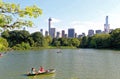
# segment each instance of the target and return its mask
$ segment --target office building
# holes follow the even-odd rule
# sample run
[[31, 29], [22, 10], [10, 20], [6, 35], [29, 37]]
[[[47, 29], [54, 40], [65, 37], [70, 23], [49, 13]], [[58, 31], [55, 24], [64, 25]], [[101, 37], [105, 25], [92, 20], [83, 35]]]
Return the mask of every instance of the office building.
[[65, 30], [62, 30], [62, 37], [65, 37]]
[[104, 31], [105, 33], [109, 33], [110, 31], [110, 24], [108, 24], [108, 16], [106, 16], [105, 21], [104, 27]]
[[90, 29], [89, 31], [88, 29], [88, 36], [90, 37], [94, 35], [94, 30]]
[[75, 36], [75, 32], [74, 28], [70, 28], [69, 30], [68, 28], [68, 38], [74, 38]]
[[96, 30], [96, 34], [101, 34], [103, 32], [100, 30]]
[[54, 28], [50, 28], [50, 36], [53, 38], [55, 38], [56, 29]]
[[57, 32], [56, 38], [60, 38], [60, 32]]
[[48, 20], [48, 30], [50, 37], [51, 35], [50, 36], [51, 32], [50, 34], [51, 31], [51, 23], [52, 19], [50, 17]]

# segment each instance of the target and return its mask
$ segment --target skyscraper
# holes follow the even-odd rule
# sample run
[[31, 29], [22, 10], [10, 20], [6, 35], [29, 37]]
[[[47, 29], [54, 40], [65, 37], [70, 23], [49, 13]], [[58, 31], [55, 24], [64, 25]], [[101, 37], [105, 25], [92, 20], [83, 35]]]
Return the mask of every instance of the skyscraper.
[[50, 36], [53, 38], [55, 38], [56, 28], [50, 28]]
[[65, 37], [65, 30], [62, 30], [62, 37]]
[[68, 38], [74, 38], [75, 36], [75, 32], [74, 28], [70, 28], [69, 30], [68, 28]]
[[103, 32], [100, 30], [96, 30], [96, 34], [101, 34]]
[[90, 37], [94, 35], [94, 30], [90, 29], [89, 31], [88, 29], [88, 36]]
[[110, 24], [108, 24], [108, 16], [106, 16], [105, 21], [104, 27], [104, 31], [105, 33], [109, 33], [110, 31]]
[[51, 23], [52, 19], [50, 17], [48, 20], [48, 28], [49, 26], [48, 30], [50, 36]]
[[60, 38], [60, 32], [57, 32], [56, 38]]

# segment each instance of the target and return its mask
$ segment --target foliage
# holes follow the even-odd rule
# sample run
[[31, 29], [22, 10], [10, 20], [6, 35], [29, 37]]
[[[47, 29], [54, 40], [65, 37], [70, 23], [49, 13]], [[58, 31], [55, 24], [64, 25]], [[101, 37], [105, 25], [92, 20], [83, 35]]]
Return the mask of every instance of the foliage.
[[52, 40], [51, 36], [46, 36], [44, 37], [45, 45], [45, 46], [49, 46], [52, 42]]
[[7, 40], [1, 37], [0, 38], [0, 50], [6, 50], [8, 48], [8, 44]]
[[34, 43], [35, 48], [36, 47], [40, 47], [44, 46], [44, 40], [45, 42], [43, 35], [39, 32], [35, 32], [33, 33], [29, 36], [33, 39]]
[[17, 44], [11, 48], [15, 49], [13, 50], [23, 50], [30, 49], [30, 47], [29, 43], [26, 43], [22, 42], [21, 44]]
[[23, 26], [33, 26], [33, 22], [29, 20], [26, 20], [25, 21], [26, 16], [28, 19], [32, 18], [36, 18], [40, 16], [42, 14], [42, 10], [38, 7], [36, 5], [30, 6], [28, 6], [24, 8], [20, 8], [20, 5], [19, 4], [11, 3], [6, 3], [1, 0], [0, 1], [0, 27], [4, 29], [8, 29], [8, 28], [12, 29], [17, 28], [21, 28]]
[[91, 39], [89, 48], [90, 47], [95, 48], [109, 48], [110, 44], [110, 35], [108, 34], [98, 34], [94, 35]]
[[30, 35], [28, 31], [23, 30], [17, 31], [19, 30], [16, 30], [12, 31], [5, 31], [0, 35], [5, 38], [6, 38], [8, 42], [10, 47], [15, 46], [17, 44], [21, 44], [22, 42], [26, 42], [27, 43], [28, 42], [28, 38]]
[[80, 41], [76, 38], [72, 38], [71, 41], [70, 41], [72, 46], [77, 47], [80, 45]]
[[120, 28], [113, 30], [110, 35], [111, 35], [111, 39], [110, 37], [111, 43], [111, 48], [113, 48], [120, 49]]
[[89, 46], [86, 45], [88, 45], [87, 43], [88, 41], [88, 37], [84, 36], [85, 37], [82, 37], [80, 45], [81, 48], [85, 48]]
[[86, 37], [78, 38], [53, 38], [53, 39], [49, 36], [44, 37], [40, 32], [35, 32], [31, 34], [27, 31], [23, 30], [19, 30], [9, 31], [7, 30], [2, 33], [1, 32], [1, 36], [4, 38], [0, 38], [0, 48], [1, 50], [7, 48], [8, 46], [14, 49], [20, 50], [21, 49], [23, 50], [33, 48], [45, 48], [43, 47], [53, 48], [60, 47], [67, 48], [65, 47], [69, 48], [73, 47], [77, 48], [75, 47], [90, 48], [109, 48], [120, 49], [120, 29], [116, 29], [114, 30], [109, 34], [95, 34], [94, 36], [90, 37], [84, 36]]
[[68, 46], [68, 38], [60, 38], [58, 39], [60, 42], [61, 46]]

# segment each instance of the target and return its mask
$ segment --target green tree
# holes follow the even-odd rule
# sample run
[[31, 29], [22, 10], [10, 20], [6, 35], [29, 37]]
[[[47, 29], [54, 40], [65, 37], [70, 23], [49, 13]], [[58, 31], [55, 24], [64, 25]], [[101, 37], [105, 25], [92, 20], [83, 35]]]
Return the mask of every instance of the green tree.
[[60, 41], [56, 41], [54, 42], [54, 46], [55, 46], [59, 47], [60, 45]]
[[80, 45], [80, 41], [76, 38], [72, 38], [71, 41], [72, 46], [77, 47]]
[[1, 37], [0, 38], [0, 50], [7, 50], [8, 46], [8, 44], [7, 40]]
[[85, 36], [83, 37], [82, 37], [80, 45], [81, 48], [87, 48], [88, 46], [87, 42], [88, 44], [88, 38], [89, 37]]
[[68, 46], [68, 38], [60, 38], [58, 39], [60, 42], [62, 47], [63, 46]]
[[45, 39], [45, 43], [46, 45], [44, 46], [47, 46], [51, 44], [52, 42], [52, 38], [49, 36], [45, 36], [44, 39]]
[[[8, 29], [9, 27], [9, 29], [20, 28], [23, 26], [28, 26], [28, 27], [33, 25], [33, 22], [28, 19], [32, 18], [36, 18], [39, 17], [42, 13], [42, 11], [39, 7], [35, 5], [31, 6], [28, 6], [24, 8], [20, 8], [20, 5], [19, 4], [11, 3], [6, 3], [1, 0], [0, 1], [0, 27], [4, 29]], [[27, 17], [27, 20], [24, 19]]]
[[111, 35], [110, 40], [111, 38], [111, 48], [113, 48], [120, 49], [120, 28], [113, 30], [110, 35]]
[[30, 49], [30, 47], [29, 43], [26, 43], [22, 42], [21, 44], [17, 44], [11, 48], [15, 49], [13, 50], [23, 50]]
[[97, 34], [95, 35], [91, 38], [90, 47], [95, 48], [109, 48], [110, 46], [110, 35], [108, 34]]
[[20, 43], [24, 42], [28, 43], [28, 38], [30, 35], [28, 31], [22, 30], [18, 31], [20, 30], [15, 30], [13, 31], [5, 31], [0, 35], [5, 38], [6, 38], [8, 42], [10, 47], [15, 46], [17, 44], [22, 44]]
[[43, 35], [39, 32], [35, 32], [30, 35], [30, 38], [31, 36], [34, 41], [34, 46], [39, 47], [43, 47], [44, 45], [44, 40], [45, 42]]

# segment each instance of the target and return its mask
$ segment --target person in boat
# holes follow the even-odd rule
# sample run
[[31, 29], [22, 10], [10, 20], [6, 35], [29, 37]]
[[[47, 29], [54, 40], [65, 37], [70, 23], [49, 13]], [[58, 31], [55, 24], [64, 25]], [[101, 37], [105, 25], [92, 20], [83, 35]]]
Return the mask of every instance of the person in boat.
[[36, 72], [35, 68], [32, 68], [31, 70], [31, 74], [36, 74]]
[[2, 56], [1, 52], [0, 54], [0, 58]]
[[40, 67], [38, 73], [42, 73], [46, 71], [44, 69], [41, 65]]

